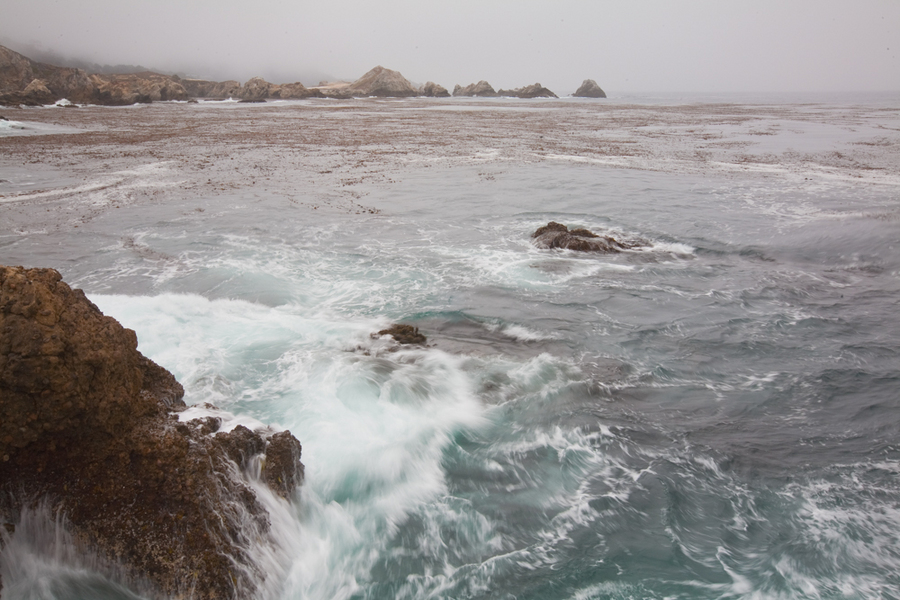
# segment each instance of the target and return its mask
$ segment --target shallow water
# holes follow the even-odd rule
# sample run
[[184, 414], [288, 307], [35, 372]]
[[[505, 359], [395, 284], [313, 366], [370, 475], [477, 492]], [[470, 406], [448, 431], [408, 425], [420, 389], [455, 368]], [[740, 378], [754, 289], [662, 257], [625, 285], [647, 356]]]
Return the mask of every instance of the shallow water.
[[[391, 137], [376, 142], [397, 152], [342, 174], [344, 186], [332, 184], [330, 168], [365, 152], [335, 144], [289, 168], [261, 145], [239, 152], [243, 177], [251, 164], [271, 166], [268, 183], [206, 190], [201, 171], [144, 156], [85, 177], [60, 162], [35, 168], [4, 162], [4, 180], [58, 168], [38, 197], [7, 189], [8, 224], [0, 233], [1, 262], [56, 267], [107, 313], [138, 332], [141, 351], [173, 372], [186, 388], [188, 404], [212, 403], [236, 417], [289, 429], [302, 441], [307, 478], [289, 514], [279, 513], [272, 553], [259, 556], [275, 575], [266, 592], [274, 598], [900, 598], [900, 362], [900, 324], [895, 317], [900, 281], [900, 210], [896, 171], [855, 168], [868, 154], [846, 154], [823, 171], [822, 161], [782, 154], [762, 173], [735, 159], [723, 168], [683, 156], [676, 143], [641, 158], [648, 170], [601, 165], [558, 131], [571, 105], [550, 103], [534, 118], [555, 120], [540, 158], [519, 151], [543, 120], [523, 124], [518, 138], [469, 148], [459, 139], [443, 152]], [[599, 256], [535, 249], [529, 234], [550, 220], [647, 242], [641, 250]], [[887, 129], [849, 140], [828, 134], [830, 119], [801, 130], [772, 115], [784, 144], [823, 156], [863, 139], [895, 153], [899, 137]], [[491, 113], [491, 104], [368, 103], [359, 118], [383, 120], [403, 134], [407, 113], [437, 114], [464, 128], [470, 113]], [[370, 334], [398, 320], [415, 325], [430, 338], [428, 347], [397, 349]], [[313, 104], [283, 107], [330, 126], [344, 120]], [[3, 559], [3, 580], [28, 581], [18, 561]], [[895, 111], [865, 118], [871, 131], [897, 123]], [[650, 133], [612, 126], [610, 131], [653, 147]], [[253, 112], [215, 116], [239, 128]], [[275, 108], [256, 127], [281, 127]], [[74, 597], [50, 590], [29, 597]], [[759, 155], [782, 151], [762, 144]]]

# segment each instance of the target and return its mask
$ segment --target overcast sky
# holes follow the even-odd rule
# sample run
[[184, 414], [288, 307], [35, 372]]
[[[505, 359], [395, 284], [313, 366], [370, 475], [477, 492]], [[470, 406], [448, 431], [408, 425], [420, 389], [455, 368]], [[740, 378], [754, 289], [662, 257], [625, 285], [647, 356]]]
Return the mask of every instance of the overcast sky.
[[246, 79], [258, 75], [277, 83], [328, 76], [352, 80], [378, 64], [397, 70], [416, 84], [432, 80], [450, 89], [486, 78], [496, 88], [511, 88], [539, 82], [559, 93], [571, 93], [585, 78], [593, 78], [611, 95], [628, 92], [684, 92], [900, 90], [900, 0], [440, 0], [3, 0], [0, 9], [0, 45], [39, 44], [46, 49], [104, 64], [128, 63], [219, 79]]

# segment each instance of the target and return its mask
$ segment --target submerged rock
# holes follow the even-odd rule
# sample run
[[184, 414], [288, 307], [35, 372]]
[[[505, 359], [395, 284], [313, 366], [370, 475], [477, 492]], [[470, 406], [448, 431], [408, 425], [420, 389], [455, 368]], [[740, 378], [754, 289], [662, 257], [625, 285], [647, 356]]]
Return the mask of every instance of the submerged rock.
[[587, 78], [573, 95], [576, 97], [601, 98], [605, 98], [607, 97], [605, 93], [595, 81]]
[[66, 516], [77, 536], [112, 562], [122, 564], [135, 578], [150, 579], [166, 597], [189, 594], [196, 599], [253, 598], [263, 574], [253, 561], [252, 548], [268, 542], [269, 515], [241, 473], [250, 457], [266, 454], [264, 479], [273, 481], [273, 491], [287, 498], [302, 480], [301, 444], [287, 431], [266, 439], [240, 426], [228, 434], [209, 435], [220, 427], [214, 418], [181, 422], [172, 411], [184, 410], [183, 389], [170, 373], [138, 353], [136, 334], [100, 312], [80, 290], [71, 290], [55, 270], [0, 267], [0, 522], [13, 523], [20, 508], [45, 500]]
[[393, 324], [390, 328], [379, 331], [376, 335], [391, 335], [393, 339], [401, 344], [425, 344], [427, 341], [427, 337], [420, 333], [417, 327], [403, 324]]
[[570, 230], [564, 225], [551, 221], [546, 225], [539, 228], [532, 234], [533, 243], [540, 248], [549, 249], [558, 248], [586, 252], [616, 253], [625, 250], [646, 246], [643, 241], [621, 241], [609, 236], [598, 235], [586, 229], [580, 228]]

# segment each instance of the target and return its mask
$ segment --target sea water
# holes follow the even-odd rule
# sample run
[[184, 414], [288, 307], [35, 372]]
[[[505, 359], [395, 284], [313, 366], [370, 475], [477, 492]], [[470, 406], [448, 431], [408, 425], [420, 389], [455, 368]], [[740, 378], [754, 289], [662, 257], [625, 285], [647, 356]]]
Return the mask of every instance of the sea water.
[[[538, 163], [408, 168], [399, 184], [368, 190], [366, 214], [318, 213], [262, 193], [221, 192], [199, 202], [176, 198], [99, 218], [87, 238], [76, 232], [6, 232], [0, 251], [5, 260], [55, 266], [106, 313], [138, 333], [140, 351], [168, 369], [184, 384], [188, 405], [214, 404], [234, 423], [266, 423], [292, 432], [302, 442], [306, 479], [290, 507], [277, 509], [272, 546], [259, 558], [272, 574], [264, 594], [279, 599], [507, 598], [526, 599], [677, 598], [900, 598], [900, 228], [898, 187], [825, 179], [694, 174], [618, 168], [560, 157]], [[72, 592], [72, 569], [23, 551], [3, 563], [3, 577], [33, 598], [89, 597]], [[606, 255], [540, 250], [530, 244], [530, 233], [550, 220], [644, 243], [635, 250]], [[399, 347], [374, 334], [395, 321], [418, 326], [428, 345]], [[133, 597], [110, 579], [102, 597]], [[99, 576], [88, 568], [81, 584]]]

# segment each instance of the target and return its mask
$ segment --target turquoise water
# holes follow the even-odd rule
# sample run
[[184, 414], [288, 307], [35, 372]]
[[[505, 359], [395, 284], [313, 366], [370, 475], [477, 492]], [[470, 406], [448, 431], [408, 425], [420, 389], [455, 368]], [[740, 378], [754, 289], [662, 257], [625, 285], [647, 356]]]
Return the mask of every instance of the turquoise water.
[[[307, 478], [296, 502], [276, 516], [275, 550], [261, 558], [272, 574], [265, 593], [274, 598], [572, 598], [900, 598], [900, 320], [896, 319], [900, 268], [900, 208], [894, 187], [658, 173], [562, 162], [507, 166], [486, 178], [482, 165], [412, 170], [390, 190], [373, 189], [366, 200], [379, 214], [318, 214], [262, 194], [214, 196], [201, 203], [171, 201], [96, 219], [90, 233], [60, 233], [54, 246], [38, 235], [6, 238], [4, 261], [52, 264], [108, 314], [137, 331], [141, 351], [173, 372], [186, 388], [188, 404], [210, 402], [233, 415], [289, 429], [302, 441]], [[646, 249], [609, 256], [538, 250], [529, 243], [530, 233], [550, 220], [647, 241]], [[429, 347], [393, 349], [389, 341], [370, 336], [394, 321], [413, 324], [429, 337]]]

